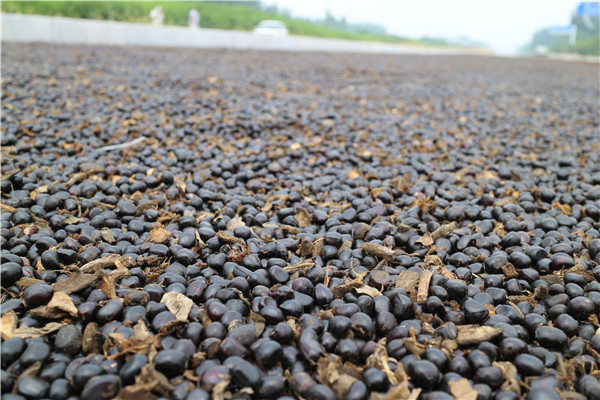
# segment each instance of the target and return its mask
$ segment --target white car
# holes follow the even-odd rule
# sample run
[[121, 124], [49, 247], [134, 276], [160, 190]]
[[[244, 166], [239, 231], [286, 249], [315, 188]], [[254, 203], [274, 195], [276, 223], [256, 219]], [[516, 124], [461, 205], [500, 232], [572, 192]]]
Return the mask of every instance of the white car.
[[263, 20], [255, 27], [253, 32], [258, 35], [273, 36], [285, 36], [289, 33], [287, 28], [284, 22], [276, 20]]

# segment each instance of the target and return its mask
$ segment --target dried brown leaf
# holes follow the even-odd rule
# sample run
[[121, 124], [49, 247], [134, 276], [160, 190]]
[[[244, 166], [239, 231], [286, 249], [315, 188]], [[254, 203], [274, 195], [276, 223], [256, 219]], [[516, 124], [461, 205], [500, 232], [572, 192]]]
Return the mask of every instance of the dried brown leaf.
[[391, 261], [395, 255], [395, 251], [384, 246], [374, 243], [367, 242], [362, 244], [361, 248], [371, 255], [376, 256], [387, 261]]
[[162, 296], [161, 302], [166, 304], [168, 310], [174, 314], [177, 319], [183, 321], [187, 321], [189, 313], [194, 303], [191, 299], [183, 294], [176, 292], [167, 292]]
[[160, 397], [170, 398], [169, 394], [175, 389], [164, 375], [155, 370], [153, 363], [149, 363], [142, 367], [140, 374], [136, 375], [135, 384], [123, 387], [115, 399], [116, 400], [154, 400]]
[[29, 310], [29, 314], [34, 318], [53, 319], [61, 319], [69, 316], [68, 313], [58, 309], [50, 309], [47, 305], [43, 305]]
[[112, 232], [109, 228], [102, 228], [100, 232], [101, 232], [101, 235], [102, 239], [110, 244], [112, 244], [116, 242], [116, 240]]
[[388, 364], [389, 358], [385, 346], [380, 343], [378, 343], [376, 348], [374, 352], [367, 358], [366, 363], [366, 368], [376, 368], [380, 370], [385, 373], [388, 378], [389, 382], [393, 385], [398, 385], [399, 383], [397, 376], [391, 370]]
[[505, 276], [510, 279], [515, 278], [517, 278], [519, 275], [516, 269], [513, 264], [509, 263], [507, 263], [503, 266], [502, 267], [502, 272], [503, 270]]
[[427, 233], [420, 238], [416, 240], [416, 243], [419, 243], [423, 245], [424, 246], [430, 246], [434, 244], [434, 240], [432, 239], [431, 234]]
[[502, 328], [496, 328], [488, 326], [468, 325], [457, 325], [458, 335], [456, 340], [459, 345], [467, 345], [478, 344], [485, 341], [489, 341], [499, 335], [503, 332]]
[[41, 282], [46, 282], [39, 279], [27, 277], [21, 277], [15, 284], [16, 286], [20, 286], [23, 290], [24, 289], [36, 283]]
[[314, 246], [312, 242], [307, 239], [302, 239], [302, 240], [298, 249], [296, 252], [297, 255], [303, 258], [308, 258], [313, 256]]
[[493, 231], [498, 237], [503, 238], [507, 233], [502, 222], [495, 222], [495, 225]]
[[55, 291], [61, 291], [67, 293], [74, 293], [86, 288], [90, 285], [94, 283], [101, 278], [105, 274], [101, 271], [98, 271], [92, 274], [82, 273], [77, 272], [65, 279], [57, 282], [53, 284]]
[[111, 254], [102, 258], [94, 260], [84, 265], [80, 268], [80, 272], [84, 273], [93, 272], [99, 269], [105, 269], [115, 267], [117, 260], [121, 260], [121, 256], [117, 254]]
[[223, 231], [219, 231], [216, 235], [219, 240], [225, 243], [232, 244], [237, 243], [240, 239], [235, 236], [231, 234], [229, 234]]
[[230, 383], [231, 379], [230, 375], [224, 374], [220, 374], [221, 381], [214, 386], [212, 392], [212, 400], [225, 400], [225, 392]]
[[335, 298], [342, 298], [345, 294], [350, 292], [354, 289], [363, 286], [363, 279], [366, 275], [366, 272], [364, 272], [359, 274], [357, 278], [349, 282], [336, 286], [334, 286], [331, 290]]
[[14, 336], [12, 335], [16, 329], [17, 325], [18, 318], [13, 310], [10, 310], [3, 315], [0, 319], [0, 333], [3, 340], [7, 340]]
[[67, 216], [63, 218], [63, 223], [68, 225], [75, 224], [82, 222], [84, 220], [81, 218], [79, 218], [71, 215], [67, 215]]
[[37, 328], [27, 327], [23, 326], [16, 329], [12, 332], [11, 337], [18, 337], [25, 338], [40, 337], [59, 330], [59, 329], [68, 324], [66, 323], [50, 322], [41, 328]]
[[380, 291], [375, 288], [371, 286], [365, 285], [362, 286], [354, 289], [356, 292], [360, 294], [366, 294], [373, 298], [374, 298], [382, 294]]
[[116, 284], [117, 280], [130, 275], [130, 271], [127, 269], [118, 269], [110, 272], [108, 275], [103, 277], [97, 287], [102, 290], [110, 299], [114, 299], [118, 298], [116, 291]]
[[228, 221], [226, 225], [227, 230], [229, 230], [233, 232], [237, 227], [241, 227], [246, 226], [242, 219], [239, 215], [236, 215], [236, 216]]
[[500, 368], [505, 379], [501, 387], [502, 390], [515, 392], [519, 397], [521, 394], [521, 387], [519, 383], [521, 381], [517, 377], [517, 368], [513, 363], [509, 362], [493, 362], [493, 366]]
[[149, 200], [142, 203], [137, 206], [136, 212], [136, 216], [139, 216], [145, 213], [145, 212], [158, 206], [159, 202], [158, 198], [153, 200]]
[[407, 350], [416, 355], [420, 357], [426, 352], [426, 347], [423, 345], [418, 343], [415, 337], [409, 337], [407, 338], [403, 338], [403, 343]]
[[357, 178], [361, 176], [361, 174], [360, 170], [356, 169], [353, 169], [349, 171], [348, 176], [349, 179], [353, 179]]
[[322, 237], [318, 237], [313, 243], [313, 251], [312, 256], [315, 257], [321, 255], [324, 247], [324, 238]]
[[314, 266], [315, 264], [314, 262], [309, 260], [305, 260], [295, 264], [288, 266], [282, 268], [289, 273], [295, 272], [296, 271], [305, 270], [310, 267]]
[[408, 293], [409, 293], [415, 290], [416, 284], [419, 280], [419, 276], [418, 272], [410, 271], [405, 270], [400, 273], [397, 278], [395, 284], [396, 288], [400, 288], [404, 289]]
[[437, 268], [437, 272], [439, 273], [447, 279], [449, 280], [453, 280], [458, 279], [457, 275], [450, 271], [446, 268], [443, 266], [438, 266]]
[[298, 222], [299, 226], [303, 228], [308, 226], [312, 224], [312, 219], [308, 211], [303, 207], [298, 207], [296, 210], [295, 218]]
[[155, 243], [156, 244], [164, 244], [168, 243], [171, 238], [172, 234], [168, 231], [162, 228], [163, 227], [156, 226], [149, 232], [149, 236], [147, 240], [147, 242]]
[[445, 237], [452, 233], [453, 231], [457, 229], [457, 225], [455, 221], [451, 223], [442, 225], [431, 233], [431, 239], [434, 241], [441, 237]]
[[78, 314], [78, 310], [74, 303], [72, 299], [66, 292], [60, 291], [55, 291], [51, 300], [46, 306], [50, 309], [56, 309], [67, 313], [76, 318]]
[[464, 400], [477, 400], [478, 395], [477, 391], [473, 389], [468, 379], [462, 377], [460, 380], [454, 381], [449, 382], [450, 390], [451, 394], [457, 399]]
[[345, 398], [351, 386], [357, 379], [359, 377], [351, 375], [354, 371], [349, 371], [343, 366], [339, 357], [335, 357], [333, 360], [329, 358], [321, 357], [317, 363], [317, 373], [321, 381], [326, 385], [332, 387], [338, 398]]

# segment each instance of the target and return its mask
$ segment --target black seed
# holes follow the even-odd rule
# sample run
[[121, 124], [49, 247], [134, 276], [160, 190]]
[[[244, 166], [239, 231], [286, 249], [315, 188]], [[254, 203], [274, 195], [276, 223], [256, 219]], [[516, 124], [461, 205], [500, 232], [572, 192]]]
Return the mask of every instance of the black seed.
[[23, 376], [19, 381], [17, 385], [17, 392], [20, 394], [29, 398], [39, 399], [45, 397], [47, 393], [49, 388], [49, 384], [45, 381], [41, 379], [35, 377], [29, 376]]
[[153, 360], [156, 370], [162, 373], [166, 376], [170, 378], [182, 374], [185, 369], [186, 363], [187, 362], [185, 354], [179, 351], [175, 350], [160, 350], [156, 355]]
[[121, 388], [120, 378], [115, 375], [106, 374], [94, 377], [87, 382], [81, 394], [82, 398], [93, 400], [106, 400], [114, 398], [119, 392]]
[[55, 339], [55, 343], [54, 343], [56, 351], [64, 353], [68, 355], [72, 356], [76, 355], [79, 351], [81, 347], [82, 339], [82, 334], [76, 326], [68, 325], [61, 328], [58, 332]]

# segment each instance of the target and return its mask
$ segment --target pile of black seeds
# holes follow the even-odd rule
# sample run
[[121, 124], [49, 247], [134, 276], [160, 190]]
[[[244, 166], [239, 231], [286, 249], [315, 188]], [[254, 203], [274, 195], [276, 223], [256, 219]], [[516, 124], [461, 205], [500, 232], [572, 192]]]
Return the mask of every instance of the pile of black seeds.
[[568, 400], [600, 398], [600, 187], [599, 78], [597, 65], [483, 57], [304, 54], [2, 44], [1, 392], [3, 400], [32, 399], [353, 399]]

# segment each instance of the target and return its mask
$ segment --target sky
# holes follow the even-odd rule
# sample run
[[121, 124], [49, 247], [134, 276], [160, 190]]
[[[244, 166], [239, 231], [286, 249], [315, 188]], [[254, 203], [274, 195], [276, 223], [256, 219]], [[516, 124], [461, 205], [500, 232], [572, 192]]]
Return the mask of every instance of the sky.
[[426, 36], [453, 39], [465, 36], [472, 40], [484, 43], [499, 54], [506, 55], [514, 54], [519, 47], [529, 42], [536, 31], [546, 27], [568, 25], [579, 1], [535, 0], [477, 0], [430, 0], [424, 1], [412, 0], [272, 0], [264, 3], [276, 4], [280, 9], [288, 9], [294, 17], [301, 17], [313, 19], [323, 19], [328, 9], [336, 19], [346, 17], [348, 23], [373, 23], [385, 26], [388, 32], [401, 36], [415, 38]]

